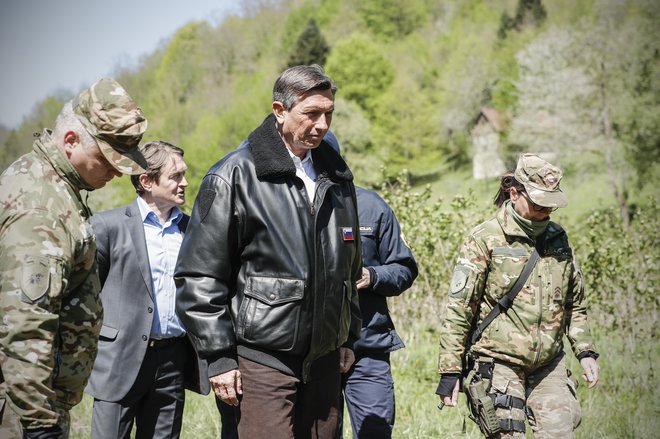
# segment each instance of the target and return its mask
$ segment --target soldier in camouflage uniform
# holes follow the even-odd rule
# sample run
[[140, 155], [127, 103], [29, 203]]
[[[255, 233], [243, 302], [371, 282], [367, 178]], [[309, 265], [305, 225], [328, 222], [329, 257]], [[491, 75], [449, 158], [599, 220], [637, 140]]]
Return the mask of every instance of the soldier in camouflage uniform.
[[483, 223], [472, 230], [462, 246], [451, 282], [441, 333], [439, 361], [440, 383], [436, 392], [441, 398], [441, 406], [456, 406], [462, 362], [470, 333], [513, 286], [536, 245], [540, 258], [508, 311], [497, 316], [470, 350], [478, 364], [489, 365], [492, 375], [488, 392], [495, 405], [495, 419], [502, 428], [494, 437], [524, 438], [525, 418], [529, 422], [536, 437], [571, 438], [580, 420], [580, 409], [575, 394], [575, 381], [571, 379], [565, 365], [562, 336], [566, 335], [584, 371], [584, 377], [592, 388], [598, 381], [597, 354], [588, 328], [582, 275], [575, 261], [565, 232], [559, 225], [549, 220], [550, 212], [567, 205], [567, 199], [558, 187], [563, 172], [534, 154], [523, 154], [519, 159], [515, 173], [504, 176], [495, 203], [500, 209], [495, 218]]
[[117, 175], [142, 173], [147, 164], [138, 149], [138, 144], [147, 126], [147, 119], [122, 87], [112, 79], [101, 79], [65, 105], [56, 120], [53, 131], [46, 129], [34, 143], [33, 151], [17, 159], [0, 176], [0, 345], [0, 438], [64, 438], [68, 436], [69, 410], [80, 401], [95, 358], [102, 315], [99, 280], [95, 262], [96, 244], [89, 220], [91, 213], [79, 191], [99, 189]]

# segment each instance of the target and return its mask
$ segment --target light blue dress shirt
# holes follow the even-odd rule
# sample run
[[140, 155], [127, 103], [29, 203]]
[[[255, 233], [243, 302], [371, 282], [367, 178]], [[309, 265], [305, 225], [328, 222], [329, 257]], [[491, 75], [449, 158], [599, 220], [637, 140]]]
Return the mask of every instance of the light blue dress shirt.
[[161, 224], [157, 215], [142, 198], [138, 196], [138, 204], [143, 223], [152, 280], [152, 289], [154, 296], [154, 316], [150, 336], [157, 339], [184, 336], [185, 330], [175, 311], [176, 289], [173, 277], [175, 266], [182, 241], [183, 235], [177, 223], [183, 218], [183, 213], [175, 206], [165, 224]]

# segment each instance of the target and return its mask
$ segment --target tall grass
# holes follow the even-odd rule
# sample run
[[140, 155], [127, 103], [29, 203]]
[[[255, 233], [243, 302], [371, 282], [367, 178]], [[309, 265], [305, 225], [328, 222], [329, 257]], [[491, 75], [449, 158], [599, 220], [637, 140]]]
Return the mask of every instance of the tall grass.
[[[598, 361], [601, 368], [600, 384], [589, 390], [582, 380], [578, 393], [582, 408], [582, 423], [576, 431], [576, 439], [599, 438], [623, 439], [656, 438], [660, 429], [660, 402], [658, 377], [654, 370], [656, 364], [660, 364], [660, 352], [654, 340], [628, 340], [618, 332], [599, 332], [596, 337], [601, 357]], [[408, 347], [392, 354], [392, 367], [394, 376], [397, 407], [394, 438], [407, 439], [452, 438], [481, 438], [475, 424], [468, 419], [462, 394], [457, 408], [445, 408], [441, 411], [437, 409], [438, 397], [434, 394], [438, 379], [436, 368], [438, 334], [435, 327], [420, 322], [408, 324], [399, 323], [399, 330]], [[209, 395], [205, 397], [187, 392], [184, 416], [182, 438], [203, 439], [220, 438], [220, 422], [213, 398]], [[82, 403], [73, 409], [71, 439], [90, 438], [92, 400], [87, 394]], [[568, 365], [576, 375], [581, 375], [579, 364], [569, 355]], [[349, 420], [345, 417], [344, 439], [351, 437]], [[634, 347], [634, 355], [629, 354], [631, 343]]]

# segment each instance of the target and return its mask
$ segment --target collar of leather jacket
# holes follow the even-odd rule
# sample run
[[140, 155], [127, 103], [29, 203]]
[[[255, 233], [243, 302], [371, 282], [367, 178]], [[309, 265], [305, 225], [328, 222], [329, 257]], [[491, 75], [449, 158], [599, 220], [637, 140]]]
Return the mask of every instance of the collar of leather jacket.
[[[257, 176], [260, 180], [272, 180], [278, 178], [295, 176], [295, 166], [278, 132], [274, 115], [270, 114], [248, 137], [249, 147], [254, 158], [255, 171]], [[346, 163], [342, 158], [324, 139], [319, 146], [312, 150], [312, 158], [319, 174], [318, 178], [329, 178], [334, 181], [353, 181], [353, 175]]]

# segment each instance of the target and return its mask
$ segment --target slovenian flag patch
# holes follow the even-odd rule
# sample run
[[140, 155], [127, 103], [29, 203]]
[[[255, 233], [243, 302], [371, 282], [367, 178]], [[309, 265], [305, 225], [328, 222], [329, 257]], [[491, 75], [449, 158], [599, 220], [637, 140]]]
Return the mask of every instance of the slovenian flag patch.
[[354, 237], [353, 228], [351, 227], [342, 227], [341, 232], [342, 230], [342, 237], [344, 241], [354, 241]]

